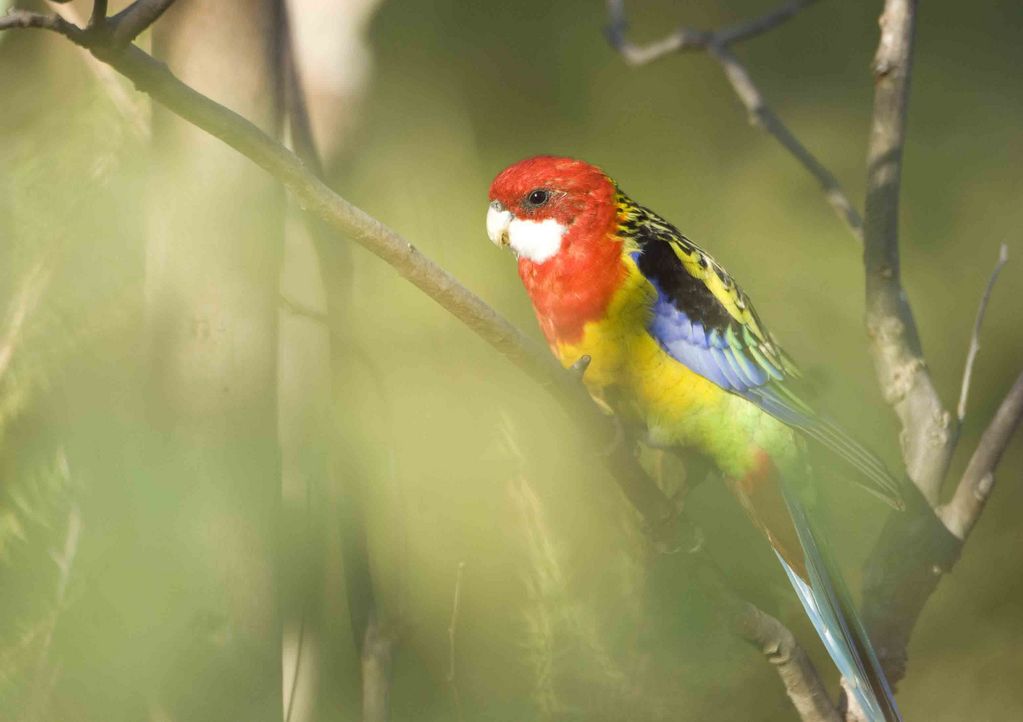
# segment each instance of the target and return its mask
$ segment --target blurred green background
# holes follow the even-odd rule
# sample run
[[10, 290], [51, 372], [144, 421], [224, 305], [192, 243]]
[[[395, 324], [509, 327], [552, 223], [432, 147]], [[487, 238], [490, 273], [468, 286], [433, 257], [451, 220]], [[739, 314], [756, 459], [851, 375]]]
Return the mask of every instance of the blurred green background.
[[[380, 261], [356, 247], [351, 253], [330, 403], [337, 425], [324, 424], [343, 476], [360, 477], [368, 491], [370, 557], [382, 608], [398, 634], [391, 702], [393, 720], [795, 720], [772, 666], [729, 634], [673, 558], [652, 554], [612, 480], [562, 412], [519, 371]], [[0, 300], [15, 309], [33, 271], [47, 277], [0, 373], [0, 718], [69, 720], [220, 719], [215, 710], [154, 702], [202, 686], [223, 699], [253, 694], [230, 673], [234, 656], [208, 652], [232, 644], [231, 594], [169, 584], [196, 562], [230, 568], [246, 537], [211, 521], [180, 519], [189, 491], [159, 482], [148, 451], [162, 427], [145, 409], [146, 193], [158, 164], [73, 47], [55, 37], [10, 32], [0, 47]], [[367, 38], [374, 60], [353, 128], [335, 165], [333, 185], [342, 195], [394, 228], [531, 335], [540, 337], [511, 259], [488, 243], [483, 227], [488, 183], [508, 163], [539, 153], [574, 154], [604, 167], [630, 195], [673, 221], [739, 278], [775, 334], [822, 388], [822, 403], [898, 467], [898, 427], [878, 391], [865, 345], [860, 251], [806, 173], [771, 139], [751, 126], [714, 60], [694, 52], [632, 70], [606, 45], [602, 2], [387, 1], [374, 16]], [[957, 479], [981, 431], [1023, 363], [1023, 202], [1022, 5], [1016, 0], [921, 3], [902, 199], [903, 271], [931, 370], [947, 405], [954, 405], [977, 302], [1003, 241], [1011, 254], [987, 314], [969, 411], [950, 479]], [[995, 494], [952, 576], [943, 581], [917, 626], [899, 701], [908, 720], [1008, 720], [1023, 717], [1023, 525], [1023, 448], [1017, 438], [1002, 461]], [[872, 94], [871, 63], [881, 3], [821, 2], [781, 27], [736, 49], [778, 113], [860, 201]], [[358, 678], [336, 548], [344, 484], [310, 481], [318, 462], [300, 458], [291, 477], [285, 451], [285, 573], [280, 577], [288, 694], [301, 618], [306, 617], [295, 719], [358, 719]], [[771, 554], [721, 486], [705, 484], [688, 501], [713, 556], [741, 592], [790, 625], [836, 689], [835, 675]], [[633, 40], [651, 39], [677, 24], [713, 28], [774, 7], [764, 0], [677, 2], [630, 2]], [[836, 543], [853, 589], [886, 510], [848, 485], [827, 480]], [[282, 309], [280, 372], [320, 366], [315, 321]], [[464, 563], [451, 683], [449, 628], [457, 569]], [[278, 423], [285, 439], [304, 435], [283, 408]], [[163, 623], [184, 610], [188, 617], [172, 634]], [[173, 535], [154, 539], [149, 527], [166, 523]], [[275, 606], [258, 594], [249, 604]]]

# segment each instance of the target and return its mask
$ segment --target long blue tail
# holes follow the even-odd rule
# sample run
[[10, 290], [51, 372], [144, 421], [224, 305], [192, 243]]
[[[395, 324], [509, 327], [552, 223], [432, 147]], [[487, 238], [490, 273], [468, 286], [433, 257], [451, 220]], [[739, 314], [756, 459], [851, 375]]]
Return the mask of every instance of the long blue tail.
[[785, 497], [805, 555], [805, 563], [809, 584], [805, 581], [779, 556], [783, 566], [807, 613], [835, 664], [846, 681], [847, 689], [870, 722], [902, 722], [890, 687], [842, 579], [823, 539], [815, 530], [802, 503], [793, 492], [785, 489]]

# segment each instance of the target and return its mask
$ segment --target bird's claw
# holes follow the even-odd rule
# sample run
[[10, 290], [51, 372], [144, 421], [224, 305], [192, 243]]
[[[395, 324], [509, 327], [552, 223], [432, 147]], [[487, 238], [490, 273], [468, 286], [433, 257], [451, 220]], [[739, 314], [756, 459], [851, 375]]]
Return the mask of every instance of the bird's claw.
[[581, 381], [592, 360], [591, 356], [587, 354], [584, 354], [569, 367], [569, 370], [577, 380]]

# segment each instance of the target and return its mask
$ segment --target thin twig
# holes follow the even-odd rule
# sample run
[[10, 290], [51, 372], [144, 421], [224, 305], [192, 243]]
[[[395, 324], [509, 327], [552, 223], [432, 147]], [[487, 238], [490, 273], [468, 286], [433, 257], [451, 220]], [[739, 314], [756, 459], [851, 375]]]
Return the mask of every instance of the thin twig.
[[828, 203], [858, 241], [863, 241], [863, 220], [837, 179], [799, 140], [771, 108], [745, 67], [732, 52], [730, 46], [775, 28], [818, 0], [795, 0], [759, 17], [715, 31], [705, 31], [681, 28], [665, 38], [644, 46], [637, 46], [627, 39], [626, 32], [628, 24], [623, 0], [608, 0], [608, 38], [630, 66], [639, 66], [673, 52], [693, 50], [704, 50], [718, 61], [734, 91], [747, 112], [752, 123], [771, 135], [810, 173], [820, 186]]
[[707, 49], [713, 45], [726, 46], [758, 36], [782, 24], [807, 7], [814, 4], [819, 0], [794, 0], [762, 15], [715, 31], [706, 31], [681, 27], [663, 38], [644, 45], [638, 45], [628, 40], [627, 35], [628, 23], [624, 0], [607, 0], [607, 13], [609, 21], [606, 32], [611, 44], [619, 51], [629, 66], [641, 66], [678, 52]]
[[456, 674], [456, 634], [459, 615], [462, 584], [465, 562], [461, 561], [458, 565], [454, 589], [451, 618], [448, 629], [449, 653], [449, 668], [447, 676], [447, 681], [450, 686], [458, 720], [463, 720], [462, 709]]
[[841, 722], [841, 718], [830, 698], [815, 666], [790, 630], [777, 619], [740, 597], [726, 582], [727, 576], [713, 558], [702, 548], [691, 550], [689, 558], [695, 563], [690, 575], [712, 599], [719, 615], [734, 633], [758, 649], [775, 669], [788, 695], [802, 722]]
[[1000, 405], [995, 415], [983, 435], [951, 500], [939, 510], [939, 515], [946, 526], [958, 539], [965, 540], [981, 514], [994, 488], [994, 473], [1005, 449], [1023, 417], [1023, 373], [1021, 373]]
[[114, 43], [120, 45], [127, 45], [148, 28], [173, 4], [174, 0], [136, 0], [132, 4], [108, 20]]
[[820, 0], [794, 0], [756, 18], [730, 26], [718, 31], [714, 34], [715, 40], [718, 44], [726, 45], [751, 38], [771, 30], [787, 21], [804, 9], [814, 4]]
[[989, 301], [999, 274], [1008, 259], [1008, 246], [1004, 242], [1000, 248], [999, 257], [990, 275], [979, 305], [973, 328], [962, 380], [959, 401], [957, 409], [957, 417], [960, 424], [965, 420], [966, 409], [975, 360], [980, 348], [979, 338], [981, 328]]
[[60, 17], [41, 14], [13, 8], [0, 18], [0, 31], [11, 29], [40, 29], [52, 31], [61, 34], [77, 45], [85, 47], [87, 44], [84, 32], [81, 28], [67, 22]]
[[6, 375], [14, 358], [14, 354], [20, 342], [26, 321], [36, 309], [51, 278], [51, 269], [49, 264], [44, 260], [36, 263], [22, 280], [9, 305], [0, 339], [0, 380]]

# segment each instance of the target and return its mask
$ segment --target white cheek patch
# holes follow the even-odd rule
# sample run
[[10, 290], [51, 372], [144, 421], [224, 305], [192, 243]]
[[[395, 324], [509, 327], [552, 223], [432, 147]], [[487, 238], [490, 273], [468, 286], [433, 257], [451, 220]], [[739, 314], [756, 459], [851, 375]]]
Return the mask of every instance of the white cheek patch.
[[502, 208], [491, 205], [488, 210], [486, 225], [489, 238], [496, 245], [501, 246], [506, 243], [505, 236], [508, 231], [508, 227], [512, 219], [512, 214], [508, 211]]
[[540, 222], [529, 220], [516, 219], [512, 220], [508, 227], [508, 236], [509, 244], [519, 257], [524, 257], [535, 263], [543, 263], [557, 254], [561, 247], [562, 240], [567, 228], [551, 217]]

